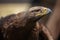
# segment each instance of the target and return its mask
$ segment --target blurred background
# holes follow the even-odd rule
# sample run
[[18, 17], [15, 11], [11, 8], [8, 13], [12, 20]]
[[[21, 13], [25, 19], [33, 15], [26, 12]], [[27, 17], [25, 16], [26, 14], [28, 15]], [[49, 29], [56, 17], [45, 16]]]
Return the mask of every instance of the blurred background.
[[51, 9], [53, 9], [54, 6], [56, 2], [56, 0], [0, 0], [0, 17], [2, 17], [3, 15], [3, 17], [11, 14], [15, 14], [20, 12], [28, 10], [30, 7], [37, 6], [43, 6], [47, 7]]

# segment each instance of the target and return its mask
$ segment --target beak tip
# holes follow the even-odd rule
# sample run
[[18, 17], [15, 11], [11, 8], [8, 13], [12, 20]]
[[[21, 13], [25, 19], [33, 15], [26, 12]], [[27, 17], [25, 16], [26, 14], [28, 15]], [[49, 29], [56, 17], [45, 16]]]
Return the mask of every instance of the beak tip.
[[48, 8], [47, 10], [47, 14], [51, 13], [52, 11], [52, 10]]

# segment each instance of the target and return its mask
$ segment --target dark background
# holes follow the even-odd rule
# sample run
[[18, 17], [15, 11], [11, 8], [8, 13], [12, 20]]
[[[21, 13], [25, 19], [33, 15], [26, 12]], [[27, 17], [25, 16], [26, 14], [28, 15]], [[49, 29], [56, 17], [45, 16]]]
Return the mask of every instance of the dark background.
[[33, 7], [34, 6], [38, 5], [41, 6], [39, 5], [50, 7], [50, 8], [54, 6], [56, 2], [56, 0], [0, 0], [0, 3], [31, 3]]

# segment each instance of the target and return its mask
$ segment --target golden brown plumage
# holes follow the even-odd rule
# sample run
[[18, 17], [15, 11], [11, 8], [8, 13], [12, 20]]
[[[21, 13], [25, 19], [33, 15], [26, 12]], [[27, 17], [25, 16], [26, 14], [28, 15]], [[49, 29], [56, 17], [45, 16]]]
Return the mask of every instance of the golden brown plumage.
[[[46, 38], [40, 37], [39, 34], [41, 32], [40, 30], [42, 30], [42, 28], [39, 22], [37, 22], [41, 17], [43, 17], [43, 15], [45, 16], [47, 13], [45, 14], [44, 12], [43, 15], [41, 13], [38, 13], [40, 11], [40, 7], [37, 7], [37, 9], [38, 11], [36, 11], [36, 9], [30, 11], [29, 9], [28, 12], [22, 12], [17, 14], [12, 14], [12, 15], [7, 16], [2, 19], [1, 19], [1, 24], [0, 24], [2, 28], [1, 28], [4, 33], [3, 33], [3, 36], [5, 40], [39, 40], [39, 39], [41, 40], [40, 38], [42, 38], [42, 39], [46, 40], [46, 39], [48, 40], [46, 35], [44, 34], [45, 35], [44, 37]], [[34, 15], [34, 12], [36, 15]], [[41, 11], [43, 11], [42, 9]], [[33, 13], [32, 15], [31, 13]], [[32, 8], [33, 9], [33, 8]], [[37, 22], [37, 23], [36, 22]], [[43, 35], [42, 35], [43, 36]], [[46, 36], [46, 37], [45, 36]]]

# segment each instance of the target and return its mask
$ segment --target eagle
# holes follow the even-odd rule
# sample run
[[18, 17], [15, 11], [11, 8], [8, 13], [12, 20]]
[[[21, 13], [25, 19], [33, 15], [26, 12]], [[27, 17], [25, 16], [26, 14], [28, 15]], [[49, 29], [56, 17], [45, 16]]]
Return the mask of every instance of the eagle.
[[35, 6], [37, 7], [33, 7], [28, 10], [24, 12], [22, 12], [15, 14], [9, 15], [0, 19], [0, 29], [1, 29], [0, 33], [4, 33], [2, 35], [4, 39], [5, 40], [49, 40], [49, 39], [53, 40], [52, 35], [51, 37], [47, 37], [50, 36], [49, 31], [48, 32], [48, 33], [47, 35], [45, 31], [44, 30], [44, 29], [48, 30], [44, 25], [43, 28], [38, 21], [43, 17], [49, 14], [50, 12], [51, 14], [51, 10], [48, 8], [40, 6]]

